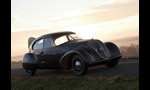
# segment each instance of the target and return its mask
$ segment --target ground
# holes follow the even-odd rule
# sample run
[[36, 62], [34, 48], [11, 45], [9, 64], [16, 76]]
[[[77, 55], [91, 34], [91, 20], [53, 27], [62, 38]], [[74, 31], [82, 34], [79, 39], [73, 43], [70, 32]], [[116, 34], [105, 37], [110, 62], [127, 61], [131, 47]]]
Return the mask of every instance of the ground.
[[27, 74], [24, 69], [15, 69], [11, 70], [11, 90], [139, 90], [139, 60], [137, 59], [131, 59], [129, 60], [120, 60], [117, 66], [113, 68], [108, 68], [104, 65], [102, 65], [90, 68], [89, 69], [86, 75], [82, 76], [77, 76], [73, 74], [72, 70], [38, 70], [35, 76], [32, 77]]

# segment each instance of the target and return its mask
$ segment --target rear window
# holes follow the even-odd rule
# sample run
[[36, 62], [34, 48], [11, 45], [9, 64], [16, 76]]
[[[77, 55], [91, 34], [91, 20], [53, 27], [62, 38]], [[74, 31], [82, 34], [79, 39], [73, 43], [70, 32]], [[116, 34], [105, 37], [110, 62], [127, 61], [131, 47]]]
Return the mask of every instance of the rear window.
[[43, 49], [43, 39], [39, 40], [34, 44], [33, 49]]

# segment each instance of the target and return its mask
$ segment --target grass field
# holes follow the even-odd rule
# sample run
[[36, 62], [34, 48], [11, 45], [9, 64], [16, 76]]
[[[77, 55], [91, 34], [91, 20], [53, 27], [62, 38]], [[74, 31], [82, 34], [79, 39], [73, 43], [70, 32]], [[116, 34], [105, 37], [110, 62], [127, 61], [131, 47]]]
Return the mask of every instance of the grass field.
[[128, 78], [121, 76], [116, 76], [107, 78], [105, 77], [91, 77], [83, 76], [79, 76], [77, 77], [31, 77], [25, 78], [11, 77], [11, 90], [139, 90], [139, 79], [136, 77]]

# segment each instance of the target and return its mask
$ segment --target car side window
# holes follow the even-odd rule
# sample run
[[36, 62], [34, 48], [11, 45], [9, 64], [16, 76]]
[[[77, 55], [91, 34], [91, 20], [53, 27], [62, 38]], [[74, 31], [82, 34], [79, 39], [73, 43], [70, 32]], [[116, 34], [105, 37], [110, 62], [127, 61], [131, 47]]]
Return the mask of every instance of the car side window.
[[67, 37], [65, 36], [67, 35], [63, 36], [62, 36], [58, 38], [55, 40], [55, 44], [56, 46], [64, 43], [68, 41]]
[[45, 38], [44, 41], [44, 48], [47, 48], [55, 46], [54, 45], [53, 40], [50, 38]]
[[43, 39], [39, 40], [34, 44], [33, 49], [43, 49]]

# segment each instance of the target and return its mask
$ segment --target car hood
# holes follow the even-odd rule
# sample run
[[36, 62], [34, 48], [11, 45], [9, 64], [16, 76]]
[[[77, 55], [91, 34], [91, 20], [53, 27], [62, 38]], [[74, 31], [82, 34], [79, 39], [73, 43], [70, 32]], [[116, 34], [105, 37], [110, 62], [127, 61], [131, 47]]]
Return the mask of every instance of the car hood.
[[86, 43], [92, 41], [98, 41], [96, 40], [101, 41], [97, 39], [77, 39], [79, 40], [74, 40], [71, 42], [82, 43]]
[[[90, 45], [91, 43], [90, 48], [92, 44], [93, 45], [95, 46], [95, 44], [97, 49], [97, 46], [98, 42], [99, 44], [103, 44], [104, 43], [97, 39], [79, 39], [77, 40], [73, 40], [68, 42], [68, 44], [69, 44], [75, 47], [82, 47], [86, 48], [88, 46], [89, 48], [89, 43]], [[99, 45], [98, 46], [99, 48]]]
[[[83, 47], [84, 46], [85, 47], [85, 45], [87, 45], [87, 42], [91, 41], [92, 39], [78, 39], [78, 40], [71, 40], [71, 41], [67, 42], [68, 44], [73, 45], [74, 47]], [[75, 45], [75, 46], [74, 46]]]

